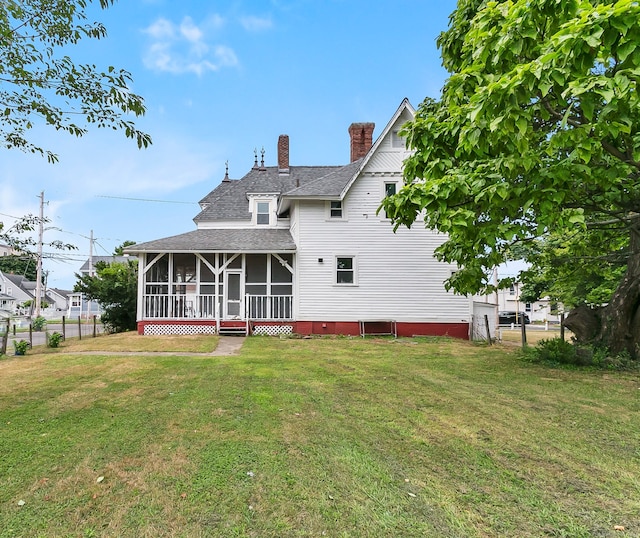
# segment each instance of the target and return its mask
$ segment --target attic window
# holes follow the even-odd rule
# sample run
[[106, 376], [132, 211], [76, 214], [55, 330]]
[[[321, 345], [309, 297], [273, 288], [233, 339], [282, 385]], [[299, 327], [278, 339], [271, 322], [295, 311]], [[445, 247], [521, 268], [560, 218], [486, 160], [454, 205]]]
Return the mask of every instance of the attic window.
[[257, 225], [269, 225], [270, 221], [270, 204], [267, 202], [257, 202], [256, 221]]
[[404, 138], [400, 136], [399, 131], [400, 130], [393, 130], [391, 134], [391, 144], [392, 148], [405, 149], [405, 142]]

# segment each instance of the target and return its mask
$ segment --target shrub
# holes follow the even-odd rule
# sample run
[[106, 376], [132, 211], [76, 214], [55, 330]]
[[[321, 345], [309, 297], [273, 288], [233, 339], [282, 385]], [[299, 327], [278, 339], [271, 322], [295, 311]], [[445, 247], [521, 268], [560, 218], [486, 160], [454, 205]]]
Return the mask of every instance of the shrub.
[[576, 351], [576, 347], [570, 343], [560, 338], [552, 338], [554, 339], [542, 340], [537, 344], [534, 351], [536, 359], [540, 361], [560, 363], [563, 364], [577, 364], [578, 355]]
[[633, 360], [628, 353], [621, 353], [612, 357], [606, 348], [583, 345], [579, 345], [562, 340], [558, 338], [540, 341], [535, 348], [529, 349], [523, 355], [523, 359], [533, 362], [541, 362], [553, 365], [564, 364], [562, 365], [589, 366], [613, 370], [619, 370], [640, 369], [640, 361]]
[[17, 355], [25, 355], [30, 345], [28, 341], [24, 340], [17, 341], [15, 340], [13, 341], [14, 345], [15, 353]]
[[46, 324], [46, 319], [42, 316], [38, 316], [32, 320], [32, 328], [36, 331], [41, 331], [44, 327]]
[[63, 335], [56, 331], [54, 332], [48, 336], [48, 343], [49, 347], [53, 348], [57, 348], [60, 344], [63, 339]]

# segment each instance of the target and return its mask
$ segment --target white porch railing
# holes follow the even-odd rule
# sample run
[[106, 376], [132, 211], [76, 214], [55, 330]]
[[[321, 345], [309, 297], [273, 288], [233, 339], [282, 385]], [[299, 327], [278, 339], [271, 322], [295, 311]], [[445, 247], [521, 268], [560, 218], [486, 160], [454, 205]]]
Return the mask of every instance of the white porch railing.
[[[155, 294], [144, 294], [143, 299], [143, 319], [216, 319], [216, 295], [174, 294], [169, 295]], [[247, 295], [245, 299], [245, 318], [255, 320], [291, 320], [293, 316], [293, 296], [269, 296]]]
[[293, 297], [289, 295], [270, 296], [252, 295], [247, 295], [245, 299], [245, 310], [247, 318], [251, 320], [289, 320], [293, 319]]
[[143, 297], [143, 313], [144, 319], [215, 319], [216, 310], [215, 295], [175, 294], [170, 295], [154, 294], [145, 294]]

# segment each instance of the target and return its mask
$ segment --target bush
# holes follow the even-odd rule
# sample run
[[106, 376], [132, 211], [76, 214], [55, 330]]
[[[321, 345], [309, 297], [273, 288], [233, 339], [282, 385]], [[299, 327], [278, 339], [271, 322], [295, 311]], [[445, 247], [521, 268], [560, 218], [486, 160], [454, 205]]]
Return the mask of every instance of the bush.
[[598, 368], [617, 370], [640, 369], [640, 362], [632, 360], [628, 353], [621, 353], [612, 357], [606, 348], [574, 344], [557, 338], [540, 341], [535, 348], [529, 349], [523, 354], [523, 359], [533, 362], [539, 362], [556, 365], [592, 366]]
[[14, 345], [15, 353], [17, 355], [25, 355], [30, 345], [28, 341], [24, 340], [17, 341], [15, 340], [13, 341]]
[[534, 350], [535, 356], [539, 361], [552, 362], [564, 364], [577, 364], [577, 358], [576, 347], [570, 343], [560, 338], [554, 338], [552, 339], [539, 341]]
[[48, 343], [49, 347], [54, 348], [58, 348], [60, 344], [63, 339], [63, 335], [56, 331], [54, 332], [48, 336]]
[[32, 320], [32, 326], [33, 330], [37, 331], [41, 331], [44, 327], [46, 324], [46, 319], [42, 316], [38, 316]]

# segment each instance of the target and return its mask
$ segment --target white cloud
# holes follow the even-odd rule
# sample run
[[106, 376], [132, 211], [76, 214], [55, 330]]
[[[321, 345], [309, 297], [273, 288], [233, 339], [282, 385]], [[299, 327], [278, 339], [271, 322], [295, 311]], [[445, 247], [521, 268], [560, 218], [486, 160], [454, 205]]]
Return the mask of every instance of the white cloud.
[[185, 17], [180, 25], [180, 32], [183, 37], [188, 41], [192, 43], [199, 44], [202, 40], [204, 36], [202, 31], [195, 25], [190, 17]]
[[261, 31], [269, 29], [273, 26], [272, 19], [265, 17], [247, 16], [240, 19], [241, 24], [245, 30], [253, 32], [257, 31]]
[[147, 27], [144, 31], [151, 39], [144, 56], [144, 63], [149, 69], [177, 74], [192, 73], [200, 76], [210, 71], [216, 71], [225, 67], [233, 67], [238, 65], [238, 59], [234, 51], [230, 47], [218, 44], [212, 44], [210, 35], [223, 26], [225, 22], [220, 15], [212, 15], [200, 25], [196, 24], [190, 17], [184, 17], [180, 23], [176, 24], [164, 18], [160, 18]]
[[158, 40], [165, 39], [169, 40], [173, 39], [175, 35], [175, 31], [174, 26], [171, 22], [164, 18], [160, 18], [143, 31], [148, 34], [153, 38]]

